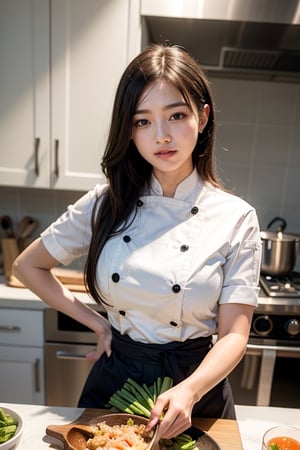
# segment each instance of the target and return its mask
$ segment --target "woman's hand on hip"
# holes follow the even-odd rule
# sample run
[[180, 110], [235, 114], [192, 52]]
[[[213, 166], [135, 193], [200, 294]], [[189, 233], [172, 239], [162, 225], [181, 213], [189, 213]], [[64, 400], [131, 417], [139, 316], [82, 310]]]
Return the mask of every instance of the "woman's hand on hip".
[[104, 352], [106, 353], [108, 357], [110, 356], [111, 352], [111, 348], [112, 334], [110, 326], [107, 326], [103, 327], [103, 332], [100, 334], [98, 334], [97, 346], [95, 350], [88, 353], [86, 356], [88, 360], [94, 362], [98, 360]]

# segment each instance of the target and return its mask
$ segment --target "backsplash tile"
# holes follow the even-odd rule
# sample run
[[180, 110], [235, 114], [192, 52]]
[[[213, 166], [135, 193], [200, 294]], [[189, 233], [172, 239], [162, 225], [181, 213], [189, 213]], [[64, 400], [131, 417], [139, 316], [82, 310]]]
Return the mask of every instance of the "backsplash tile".
[[[217, 157], [220, 162], [228, 163], [229, 162], [241, 163], [249, 165], [253, 157], [254, 149], [255, 129], [255, 125], [250, 123], [240, 123], [238, 133], [237, 131], [235, 122], [227, 122], [225, 123], [221, 123], [217, 129], [216, 149]], [[243, 145], [241, 148], [241, 135], [243, 138]]]
[[249, 81], [214, 78], [216, 79], [210, 78], [212, 91], [214, 96], [216, 109], [218, 112], [218, 120], [222, 122], [247, 123], [255, 123], [257, 120], [261, 89], [261, 84], [257, 81]]
[[[67, 205], [76, 201], [83, 193], [79, 191], [63, 191], [55, 190], [6, 187], [0, 186], [0, 216], [5, 215], [11, 216], [16, 231], [22, 216], [29, 215], [38, 221], [38, 225], [32, 236], [32, 239], [36, 237], [54, 220], [66, 209]], [[0, 237], [4, 237], [6, 235], [2, 229], [0, 231]]]
[[255, 142], [254, 163], [256, 165], [261, 165], [287, 167], [289, 160], [289, 155], [291, 151], [291, 140], [293, 128], [288, 126], [263, 124], [261, 125], [257, 125], [256, 130]]
[[259, 105], [258, 122], [261, 123], [277, 125], [281, 126], [284, 125], [293, 125], [295, 120], [296, 107], [298, 90], [299, 90], [299, 85], [283, 83], [270, 83], [265, 82], [261, 83], [262, 88]]
[[259, 207], [280, 208], [283, 203], [285, 190], [286, 190], [286, 173], [288, 169], [274, 166], [262, 165], [256, 167], [252, 174], [247, 199], [253, 206]]
[[213, 93], [216, 99], [217, 113], [217, 125], [218, 133], [216, 149], [216, 160], [222, 180], [228, 188], [235, 187], [235, 192], [253, 205], [257, 211], [261, 227], [265, 229], [270, 220], [276, 216], [283, 216], [287, 222], [287, 231], [300, 234], [300, 168], [300, 84], [272, 83], [260, 81], [235, 80], [214, 78], [211, 85]]
[[298, 122], [293, 129], [291, 137], [291, 147], [289, 165], [291, 167], [300, 169], [300, 120], [298, 125]]
[[300, 232], [300, 168], [289, 167], [287, 170], [287, 186], [283, 202], [285, 208], [290, 208], [294, 211], [295, 215], [298, 219], [299, 227], [299, 234]]

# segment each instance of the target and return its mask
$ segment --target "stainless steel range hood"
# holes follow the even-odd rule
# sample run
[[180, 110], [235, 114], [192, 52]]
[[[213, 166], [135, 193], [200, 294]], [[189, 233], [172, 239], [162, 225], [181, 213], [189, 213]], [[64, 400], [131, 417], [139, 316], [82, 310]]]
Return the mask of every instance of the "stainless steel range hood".
[[141, 0], [141, 14], [143, 18], [143, 43], [169, 41], [182, 45], [195, 55], [201, 64], [209, 73], [216, 76], [246, 78], [300, 83], [300, 0]]

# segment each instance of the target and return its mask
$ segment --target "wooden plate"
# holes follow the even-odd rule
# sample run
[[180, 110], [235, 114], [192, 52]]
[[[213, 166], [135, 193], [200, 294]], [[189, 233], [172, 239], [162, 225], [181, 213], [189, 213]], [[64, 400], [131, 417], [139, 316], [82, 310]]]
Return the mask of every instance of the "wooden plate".
[[[126, 423], [129, 417], [132, 417], [136, 423], [147, 423], [148, 419], [140, 416], [131, 415], [131, 414], [120, 413], [118, 414], [111, 414], [79, 419], [72, 423], [64, 425], [49, 425], [46, 429], [46, 434], [55, 438], [62, 442], [65, 450], [86, 450], [86, 442], [88, 438], [93, 436], [93, 427], [99, 422], [105, 421], [108, 425], [122, 424]], [[208, 434], [196, 427], [192, 427], [184, 432], [190, 435], [193, 439], [197, 441], [197, 446], [198, 450], [221, 450], [221, 448], [214, 439], [211, 438]]]

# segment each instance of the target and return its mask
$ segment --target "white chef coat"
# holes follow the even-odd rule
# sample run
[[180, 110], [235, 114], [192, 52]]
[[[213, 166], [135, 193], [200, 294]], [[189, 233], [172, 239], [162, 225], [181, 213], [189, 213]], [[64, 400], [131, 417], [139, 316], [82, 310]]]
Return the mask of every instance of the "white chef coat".
[[[140, 342], [164, 343], [211, 335], [216, 332], [218, 304], [237, 303], [257, 306], [261, 251], [261, 243], [256, 212], [248, 203], [238, 197], [202, 182], [195, 169], [191, 175], [179, 184], [173, 198], [164, 197], [158, 180], [153, 176], [150, 189], [139, 198], [136, 212], [127, 228], [108, 240], [101, 254], [97, 268], [97, 280], [109, 319], [114, 328]], [[74, 204], [55, 222], [42, 233], [42, 240], [49, 253], [61, 263], [68, 264], [77, 257], [87, 253], [91, 235], [91, 214], [96, 198], [105, 191], [106, 185], [98, 185]]]

